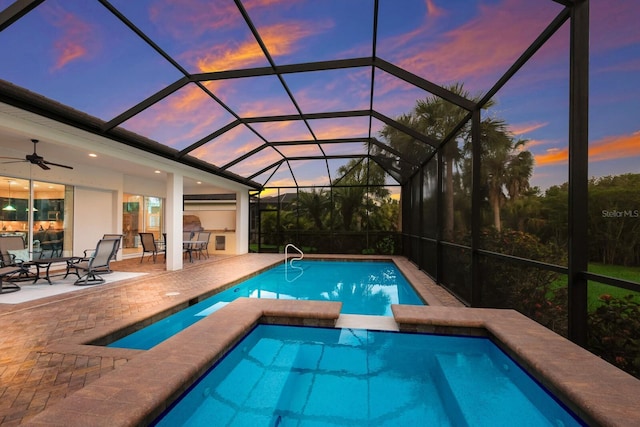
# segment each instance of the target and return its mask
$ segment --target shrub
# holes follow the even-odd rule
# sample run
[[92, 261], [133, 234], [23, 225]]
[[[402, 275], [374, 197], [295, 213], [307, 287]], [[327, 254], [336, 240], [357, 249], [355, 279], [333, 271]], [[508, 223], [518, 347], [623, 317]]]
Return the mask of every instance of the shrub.
[[[497, 261], [490, 258], [484, 258], [482, 262], [482, 305], [487, 307], [508, 308], [515, 309], [537, 322], [562, 335], [567, 336], [567, 288], [554, 285], [559, 274], [543, 269], [525, 266], [504, 260]], [[510, 230], [500, 232], [489, 230], [482, 234], [483, 249], [523, 258], [532, 259], [550, 263], [560, 263], [564, 256], [561, 251], [549, 245], [542, 244], [536, 236], [527, 233]]]
[[640, 304], [635, 300], [633, 294], [618, 298], [605, 294], [598, 298], [604, 303], [588, 315], [588, 349], [604, 359], [640, 379]]

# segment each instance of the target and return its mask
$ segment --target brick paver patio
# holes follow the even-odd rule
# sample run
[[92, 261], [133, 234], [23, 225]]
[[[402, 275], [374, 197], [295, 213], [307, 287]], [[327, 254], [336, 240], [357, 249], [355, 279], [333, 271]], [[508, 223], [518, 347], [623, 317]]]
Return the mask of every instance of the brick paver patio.
[[[147, 271], [148, 275], [14, 305], [3, 304], [0, 294], [0, 426], [31, 424], [41, 426], [96, 425], [112, 426], [116, 419], [105, 419], [101, 414], [108, 413], [120, 416], [118, 425], [131, 425], [131, 419], [144, 419], [145, 414], [131, 414], [144, 402], [130, 399], [132, 392], [140, 399], [153, 399], [155, 395], [148, 393], [148, 388], [167, 378], [155, 365], [159, 360], [168, 363], [178, 360], [171, 352], [183, 355], [183, 348], [196, 342], [192, 337], [216, 327], [233, 335], [245, 305], [252, 310], [259, 300], [246, 300], [231, 304], [209, 319], [149, 351], [112, 348], [87, 344], [161, 316], [200, 300], [205, 296], [282, 261], [282, 254], [248, 254], [239, 256], [217, 257], [186, 264], [183, 271], [167, 272], [162, 264], [142, 263], [137, 259], [119, 263], [114, 268], [123, 271]], [[393, 257], [396, 264], [429, 306], [394, 306], [394, 321], [406, 331], [487, 334], [495, 337], [518, 356], [518, 360], [554, 392], [564, 395], [572, 408], [591, 425], [637, 426], [640, 421], [637, 397], [640, 392], [640, 381], [512, 310], [499, 310], [460, 308], [461, 304], [403, 257]], [[106, 395], [97, 400], [105, 383], [111, 391], [124, 386], [125, 403]], [[129, 382], [128, 369], [140, 374], [139, 369], [146, 372], [145, 383]], [[275, 302], [259, 301], [298, 312], [300, 306], [285, 300]], [[179, 377], [179, 384], [188, 384], [184, 379], [191, 375], [192, 365], [181, 362], [188, 370]], [[201, 346], [210, 351], [205, 341]]]
[[128, 361], [130, 352], [120, 355], [105, 351], [103, 355], [98, 351], [91, 355], [52, 351], [59, 348], [56, 344], [71, 337], [77, 337], [97, 328], [116, 328], [143, 319], [216, 288], [256, 270], [262, 269], [282, 259], [282, 254], [266, 255], [249, 254], [241, 256], [218, 257], [185, 264], [184, 271], [166, 272], [162, 263], [139, 262], [138, 258], [114, 264], [114, 269], [124, 271], [144, 271], [149, 273], [141, 278], [131, 279], [15, 305], [2, 304], [2, 295], [0, 295], [0, 395], [0, 426], [19, 425], [25, 420]]

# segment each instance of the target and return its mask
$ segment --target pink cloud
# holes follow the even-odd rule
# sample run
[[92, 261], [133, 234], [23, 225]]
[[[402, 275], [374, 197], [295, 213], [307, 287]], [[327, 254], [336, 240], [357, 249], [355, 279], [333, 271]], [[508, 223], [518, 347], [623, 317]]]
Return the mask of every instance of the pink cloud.
[[45, 18], [50, 21], [52, 25], [61, 31], [60, 37], [53, 41], [53, 49], [56, 56], [52, 71], [56, 71], [61, 69], [72, 62], [88, 56], [91, 51], [94, 55], [97, 48], [97, 43], [94, 34], [95, 30], [89, 24], [60, 6], [53, 6], [48, 3], [42, 9], [45, 13]]
[[[497, 4], [479, 6], [477, 16], [466, 23], [443, 33], [434, 34], [434, 25], [424, 25], [392, 40], [390, 46], [384, 47], [387, 52], [399, 52], [392, 61], [400, 66], [437, 83], [459, 81], [475, 81], [494, 80], [496, 74], [506, 70], [523, 51], [540, 33], [555, 15], [549, 8], [520, 0], [505, 0]], [[437, 19], [447, 14], [440, 11], [431, 17]]]
[[427, 11], [429, 16], [432, 17], [438, 17], [446, 13], [445, 12], [445, 11], [436, 6], [434, 0], [425, 0]]
[[205, 0], [159, 0], [149, 7], [149, 18], [158, 28], [178, 39], [194, 35], [200, 35], [210, 30], [227, 29], [244, 25], [241, 15], [233, 2], [213, 2]]
[[509, 125], [509, 129], [512, 134], [518, 136], [534, 131], [547, 126], [548, 122], [542, 123], [526, 123]]
[[591, 1], [590, 6], [591, 26], [590, 24], [591, 39], [590, 44], [592, 51], [601, 52], [624, 46], [628, 46], [640, 43], [640, 32], [638, 29], [638, 18], [640, 15], [640, 3], [636, 0], [626, 0], [606, 1], [603, 0], [599, 1]]

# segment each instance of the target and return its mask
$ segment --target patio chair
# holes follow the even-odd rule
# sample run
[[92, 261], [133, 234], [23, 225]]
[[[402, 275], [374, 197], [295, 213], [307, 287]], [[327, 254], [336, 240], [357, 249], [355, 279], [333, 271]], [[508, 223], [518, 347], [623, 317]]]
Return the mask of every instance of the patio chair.
[[40, 257], [43, 258], [53, 258], [62, 256], [63, 248], [63, 240], [64, 232], [60, 230], [50, 230], [45, 231], [40, 242], [40, 250], [41, 248]]
[[156, 240], [156, 246], [158, 250], [158, 251], [163, 252], [161, 251], [166, 251], [167, 245], [167, 233], [162, 233], [162, 239], [160, 239]]
[[[0, 267], [17, 269], [11, 277], [12, 281], [20, 280], [21, 281], [34, 279], [35, 275], [29, 271], [31, 255], [25, 245], [24, 239], [18, 235], [12, 236], [0, 236]], [[4, 278], [8, 278], [9, 274], [5, 274]]]
[[[105, 279], [98, 274], [104, 271], [108, 266], [110, 261], [115, 254], [119, 239], [101, 239], [98, 242], [94, 252], [88, 261], [81, 261], [68, 264], [67, 276], [71, 268], [75, 269], [75, 274], [79, 276], [74, 285], [92, 285], [104, 283]], [[83, 276], [79, 275], [82, 270]]]
[[[123, 236], [122, 234], [104, 234], [102, 239], [109, 239], [107, 240], [116, 239], [117, 243], [114, 249], [114, 252], [108, 262], [106, 266], [99, 272], [106, 274], [113, 272], [110, 268], [110, 262], [117, 258], [117, 252], [119, 251], [121, 243]], [[80, 261], [88, 261], [93, 256], [95, 249], [85, 249], [83, 252], [84, 255]]]
[[156, 243], [155, 238], [153, 233], [141, 232], [139, 234], [141, 242], [143, 247], [143, 251], [140, 263], [142, 263], [146, 253], [151, 253], [149, 259], [153, 258], [153, 261], [155, 264], [158, 253], [164, 253], [165, 251], [164, 249], [160, 249]]
[[198, 251], [198, 246], [193, 240], [195, 233], [191, 232], [192, 231], [183, 232], [183, 250], [184, 254], [188, 254], [189, 262], [193, 262], [193, 254]]
[[198, 260], [202, 256], [208, 259], [209, 258], [208, 247], [209, 242], [211, 234], [210, 232], [198, 232], [195, 240], [197, 241], [196, 245], [196, 249], [198, 253]]
[[0, 294], [9, 292], [13, 292], [17, 291], [21, 289], [19, 285], [12, 281], [4, 282], [5, 277], [9, 277], [13, 276], [21, 271], [21, 267], [0, 267]]
[[122, 244], [122, 240], [124, 236], [123, 234], [104, 234], [102, 238], [105, 239], [116, 239], [118, 240], [113, 257], [112, 259], [116, 259], [118, 251], [119, 251]]

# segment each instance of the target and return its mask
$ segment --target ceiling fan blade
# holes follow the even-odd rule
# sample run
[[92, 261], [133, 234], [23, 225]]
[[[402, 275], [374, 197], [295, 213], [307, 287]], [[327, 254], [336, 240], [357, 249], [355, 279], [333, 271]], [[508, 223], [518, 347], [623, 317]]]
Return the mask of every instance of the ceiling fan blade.
[[[73, 169], [73, 167], [67, 165], [59, 164], [43, 160], [41, 163], [45, 165], [49, 165], [66, 168], [69, 169]], [[49, 169], [48, 167], [47, 169]]]
[[34, 163], [43, 169], [44, 170], [50, 170], [50, 169], [45, 163], [47, 162], [36, 162], [38, 163]]
[[10, 157], [0, 156], [0, 159], [14, 160], [19, 161], [24, 161], [24, 159], [22, 158]]

